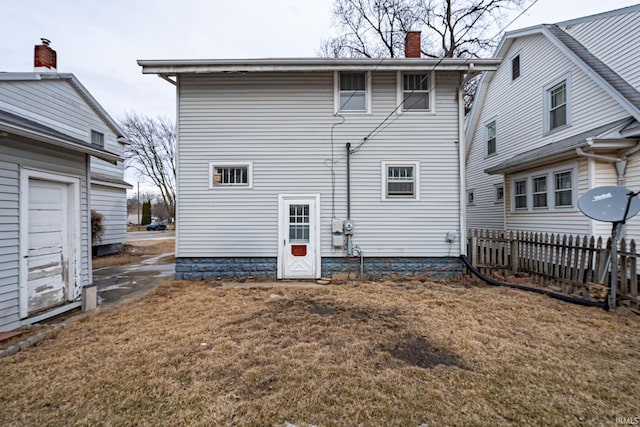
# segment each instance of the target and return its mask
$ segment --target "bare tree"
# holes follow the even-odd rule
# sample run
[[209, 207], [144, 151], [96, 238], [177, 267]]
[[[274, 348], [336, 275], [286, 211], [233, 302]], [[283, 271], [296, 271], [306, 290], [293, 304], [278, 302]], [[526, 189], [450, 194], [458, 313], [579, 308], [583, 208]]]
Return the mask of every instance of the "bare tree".
[[126, 114], [120, 125], [129, 142], [125, 147], [126, 166], [136, 169], [141, 176], [148, 178], [155, 185], [159, 192], [163, 203], [170, 215], [175, 218], [176, 184], [176, 164], [175, 160], [176, 132], [174, 124], [167, 118], [151, 118], [131, 112]]
[[[474, 58], [489, 55], [497, 44], [499, 31], [510, 11], [521, 10], [536, 0], [334, 0], [333, 15], [333, 24], [341, 34], [336, 37], [323, 41], [318, 54], [325, 57], [366, 57], [370, 58], [399, 57], [404, 56], [404, 42], [406, 31], [421, 30], [421, 52], [423, 56], [431, 58]], [[478, 83], [476, 77], [465, 84], [465, 113], [470, 110]]]
[[519, 10], [533, 0], [334, 0], [333, 25], [340, 32], [339, 36], [325, 40], [320, 47], [320, 55], [327, 57], [403, 57], [404, 37], [407, 30], [422, 30], [422, 56], [433, 58], [452, 57], [477, 57], [488, 54], [496, 45], [497, 37], [490, 33], [499, 29], [506, 16], [508, 11]]

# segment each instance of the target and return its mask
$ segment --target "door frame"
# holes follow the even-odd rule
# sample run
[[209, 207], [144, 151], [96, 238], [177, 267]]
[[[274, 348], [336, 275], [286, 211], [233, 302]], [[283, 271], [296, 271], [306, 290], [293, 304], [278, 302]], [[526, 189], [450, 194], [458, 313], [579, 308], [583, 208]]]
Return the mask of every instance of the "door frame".
[[296, 278], [285, 277], [285, 271], [284, 264], [285, 258], [284, 253], [286, 244], [284, 242], [287, 235], [287, 230], [285, 230], [285, 222], [284, 218], [287, 213], [285, 209], [285, 202], [289, 201], [304, 200], [313, 200], [315, 205], [314, 215], [310, 222], [310, 233], [314, 233], [314, 243], [313, 248], [315, 252], [313, 272], [313, 277], [317, 279], [321, 277], [321, 257], [320, 250], [321, 246], [320, 223], [320, 194], [278, 194], [278, 243], [277, 266], [277, 279], [294, 279]]
[[80, 289], [81, 239], [80, 225], [81, 221], [80, 202], [80, 178], [39, 170], [20, 168], [19, 226], [19, 312], [21, 320], [28, 317], [28, 266], [27, 262], [29, 235], [29, 179], [36, 179], [63, 184], [67, 184], [68, 198], [67, 212], [68, 220], [67, 229], [69, 234], [68, 265], [67, 301], [74, 301], [80, 295], [76, 295]]

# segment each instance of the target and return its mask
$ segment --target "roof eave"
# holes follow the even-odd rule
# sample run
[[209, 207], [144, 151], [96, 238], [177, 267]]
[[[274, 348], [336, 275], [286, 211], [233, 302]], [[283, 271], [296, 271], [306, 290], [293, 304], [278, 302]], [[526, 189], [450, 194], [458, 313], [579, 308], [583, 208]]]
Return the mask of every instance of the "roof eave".
[[8, 133], [32, 139], [59, 147], [82, 153], [89, 154], [106, 161], [111, 162], [123, 161], [122, 157], [101, 149], [79, 144], [35, 131], [26, 129], [8, 123], [0, 122], [0, 129]]
[[342, 71], [405, 71], [409, 70], [462, 71], [467, 71], [472, 63], [474, 71], [495, 71], [500, 64], [500, 60], [494, 59], [448, 59], [444, 60], [424, 59], [385, 59], [381, 60], [361, 59], [326, 60], [310, 59], [284, 59], [278, 60], [264, 59], [262, 60], [138, 60], [138, 64], [142, 67], [143, 74], [157, 74], [165, 76], [175, 76], [179, 74], [220, 73], [273, 72], [319, 72]]

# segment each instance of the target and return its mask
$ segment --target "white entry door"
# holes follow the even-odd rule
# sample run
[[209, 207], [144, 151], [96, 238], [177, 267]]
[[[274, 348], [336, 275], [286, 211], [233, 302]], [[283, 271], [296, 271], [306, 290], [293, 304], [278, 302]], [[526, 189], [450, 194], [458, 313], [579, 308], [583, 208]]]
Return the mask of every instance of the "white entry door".
[[68, 184], [34, 179], [29, 179], [28, 236], [27, 262], [28, 314], [64, 303], [67, 299], [68, 281], [69, 240]]
[[320, 277], [319, 231], [319, 195], [304, 196], [292, 195], [279, 195], [279, 235], [278, 278], [287, 279], [312, 279]]

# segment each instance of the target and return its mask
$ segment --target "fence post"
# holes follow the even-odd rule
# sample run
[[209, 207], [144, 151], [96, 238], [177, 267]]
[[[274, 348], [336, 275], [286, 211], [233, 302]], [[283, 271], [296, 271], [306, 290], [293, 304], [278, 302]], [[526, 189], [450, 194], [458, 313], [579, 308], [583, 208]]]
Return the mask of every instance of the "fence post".
[[515, 239], [512, 231], [509, 235], [510, 245], [510, 250], [511, 266], [512, 274], [515, 275], [519, 270], [519, 243], [516, 235]]
[[478, 253], [477, 255], [478, 247], [478, 239], [477, 234], [475, 229], [471, 238], [471, 248], [470, 252], [471, 260], [470, 260], [472, 265], [475, 266], [477, 265], [477, 261]]

